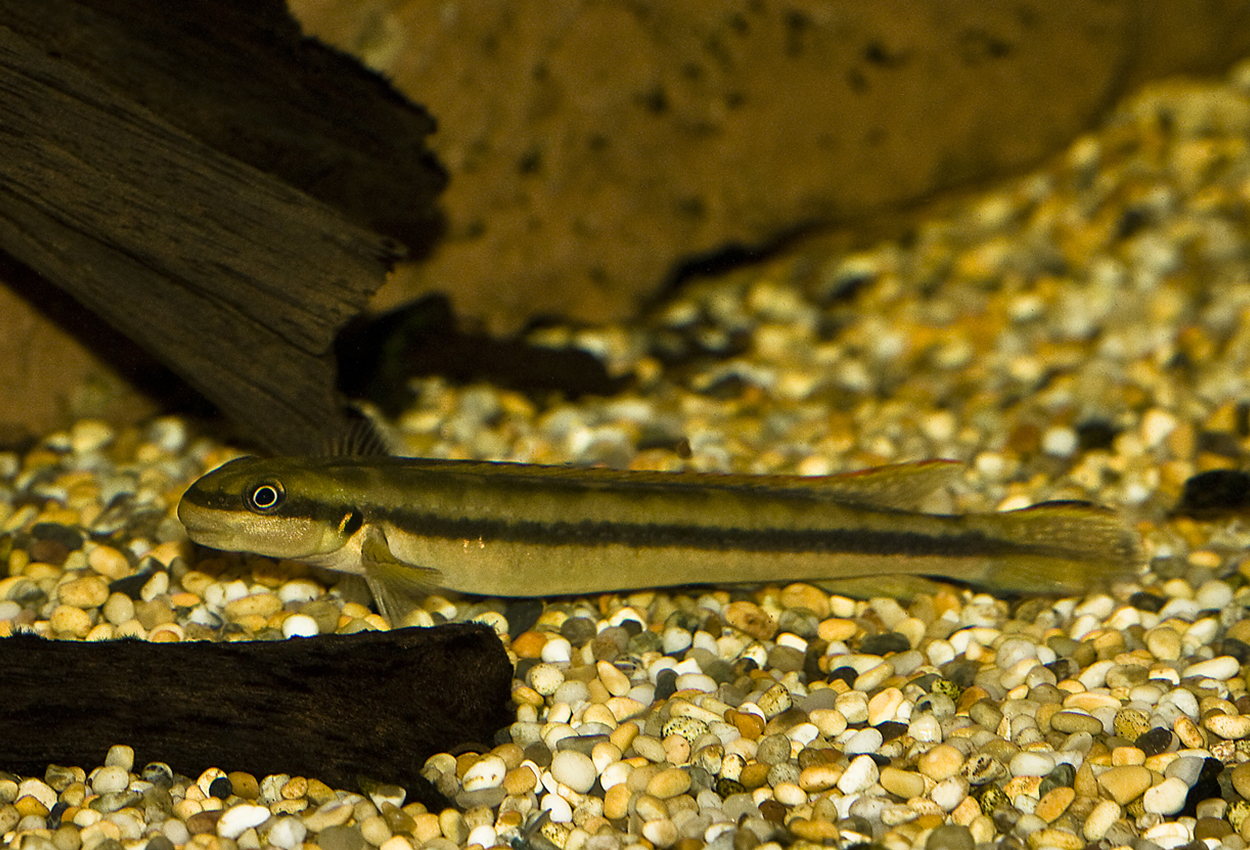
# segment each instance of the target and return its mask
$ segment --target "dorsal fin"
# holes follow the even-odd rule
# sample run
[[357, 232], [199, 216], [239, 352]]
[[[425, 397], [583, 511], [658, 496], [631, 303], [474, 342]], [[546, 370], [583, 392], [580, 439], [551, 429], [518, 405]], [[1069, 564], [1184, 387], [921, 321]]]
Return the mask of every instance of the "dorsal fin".
[[896, 510], [916, 510], [926, 498], [954, 481], [964, 467], [962, 463], [952, 460], [937, 459], [892, 464], [856, 471], [812, 478], [811, 485], [833, 495], [839, 499], [864, 506]]

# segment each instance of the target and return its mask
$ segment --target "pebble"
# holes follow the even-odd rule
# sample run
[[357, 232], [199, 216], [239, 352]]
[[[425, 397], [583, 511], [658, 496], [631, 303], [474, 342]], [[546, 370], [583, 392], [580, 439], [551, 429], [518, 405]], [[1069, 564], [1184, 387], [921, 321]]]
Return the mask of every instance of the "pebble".
[[223, 838], [236, 839], [245, 831], [263, 824], [272, 815], [266, 806], [247, 804], [240, 804], [228, 808], [217, 822], [217, 834]]
[[1152, 783], [1152, 773], [1148, 768], [1138, 765], [1126, 765], [1110, 768], [1097, 776], [1097, 783], [1118, 804], [1125, 805], [1141, 796]]
[[586, 793], [594, 785], [597, 775], [594, 763], [588, 755], [572, 750], [562, 750], [553, 755], [551, 763], [551, 774], [557, 781], [580, 793]]

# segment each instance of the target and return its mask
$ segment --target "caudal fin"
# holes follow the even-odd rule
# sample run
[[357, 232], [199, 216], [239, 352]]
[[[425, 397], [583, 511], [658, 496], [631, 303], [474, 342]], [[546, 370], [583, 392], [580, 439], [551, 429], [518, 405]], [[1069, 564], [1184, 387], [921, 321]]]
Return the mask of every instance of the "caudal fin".
[[1132, 578], [1145, 559], [1140, 538], [1116, 511], [1092, 503], [1076, 501], [1052, 501], [1017, 510], [971, 518], [989, 534], [1014, 545], [1016, 551], [988, 559], [981, 574], [969, 579], [974, 583], [1000, 592], [1063, 594], [1079, 593], [1114, 581]]

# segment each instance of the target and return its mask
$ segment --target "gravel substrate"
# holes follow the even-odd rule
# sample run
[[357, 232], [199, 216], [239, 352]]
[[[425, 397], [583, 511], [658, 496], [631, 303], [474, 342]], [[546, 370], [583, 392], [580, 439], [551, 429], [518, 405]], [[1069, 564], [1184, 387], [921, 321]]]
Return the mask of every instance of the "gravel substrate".
[[[968, 472], [948, 498], [951, 510], [1003, 510], [1053, 498], [1084, 498], [1119, 507], [1139, 525], [1153, 559], [1140, 579], [1075, 598], [1002, 600], [991, 593], [930, 584], [901, 602], [862, 586], [831, 591], [808, 585], [625, 594], [529, 603], [432, 596], [413, 622], [479, 619], [497, 629], [517, 659], [516, 720], [493, 751], [432, 756], [424, 772], [457, 806], [437, 813], [394, 797], [327, 788], [317, 777], [252, 776], [223, 770], [182, 778], [121, 742], [94, 770], [50, 766], [43, 777], [0, 776], [0, 835], [26, 850], [193, 846], [202, 850], [494, 847], [600, 850], [637, 846], [750, 850], [758, 846], [870, 842], [889, 848], [1152, 846], [1245, 846], [1250, 834], [1250, 600], [1247, 526], [1236, 515], [1204, 522], [1170, 516], [1186, 481], [1201, 471], [1245, 466], [1250, 434], [1250, 64], [1221, 85], [1159, 85], [1140, 95], [1045, 169], [935, 213], [904, 238], [852, 253], [809, 250], [762, 268], [693, 286], [635, 327], [543, 330], [544, 344], [583, 346], [637, 379], [636, 389], [615, 398], [538, 404], [511, 391], [419, 381], [415, 406], [396, 422], [411, 454], [672, 469], [821, 473], [931, 456], [966, 460]], [[83, 421], [22, 454], [0, 454], [0, 634], [23, 628], [64, 639], [237, 640], [385, 628], [361, 587], [293, 564], [192, 550], [172, 512], [189, 481], [236, 453], [166, 418], [131, 431]]]

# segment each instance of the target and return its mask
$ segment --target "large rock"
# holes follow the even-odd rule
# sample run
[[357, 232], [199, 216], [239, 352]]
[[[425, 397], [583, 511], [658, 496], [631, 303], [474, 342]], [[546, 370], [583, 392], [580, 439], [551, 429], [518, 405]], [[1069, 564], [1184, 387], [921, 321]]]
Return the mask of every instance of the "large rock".
[[1093, 124], [1123, 93], [1146, 78], [1179, 72], [1216, 72], [1250, 51], [1250, 15], [1242, 0], [1139, 0], [1135, 3], [1052, 0], [970, 4], [941, 0], [864, 0], [860, 2], [727, 0], [689, 4], [658, 0], [491, 0], [444, 3], [384, 0], [292, 0], [290, 7], [307, 31], [362, 57], [435, 115], [440, 127], [431, 142], [453, 177], [444, 198], [451, 234], [429, 262], [409, 266], [383, 291], [388, 304], [433, 288], [450, 292], [457, 308], [504, 328], [546, 312], [594, 322], [627, 316], [686, 260], [733, 246], [763, 246], [812, 225], [855, 225], [866, 216], [1035, 164]]

